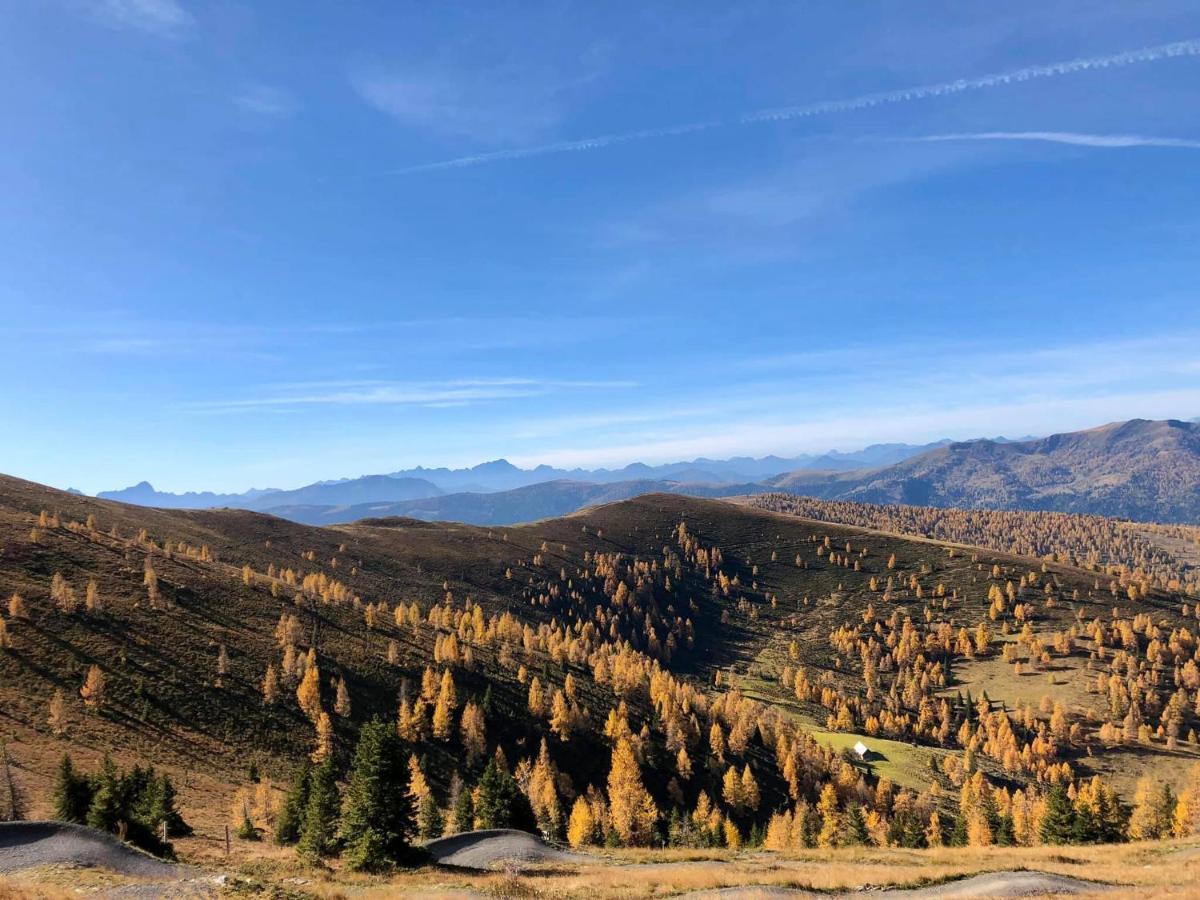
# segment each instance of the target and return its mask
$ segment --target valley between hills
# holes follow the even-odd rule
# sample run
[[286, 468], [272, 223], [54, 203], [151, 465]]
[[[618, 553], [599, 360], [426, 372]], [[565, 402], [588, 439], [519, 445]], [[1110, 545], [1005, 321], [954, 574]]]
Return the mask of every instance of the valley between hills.
[[[315, 847], [294, 821], [298, 773], [328, 771], [348, 804], [363, 738], [378, 722], [402, 747], [412, 843], [471, 828], [525, 827], [601, 862], [716, 860], [731, 867], [687, 872], [679, 890], [761, 880], [794, 888], [853, 889], [865, 865], [888, 885], [951, 878], [1005, 866], [1079, 874], [1090, 845], [1138, 840], [1139, 853], [1182, 853], [1200, 828], [1200, 676], [1194, 556], [1200, 529], [1128, 527], [1093, 516], [957, 513], [926, 519], [914, 508], [835, 503], [768, 494], [731, 501], [654, 493], [520, 526], [484, 527], [389, 517], [319, 528], [242, 510], [166, 510], [124, 505], [0, 478], [0, 590], [4, 595], [0, 687], [8, 817], [44, 818], [61, 812], [64, 752], [94, 791], [106, 770], [170, 776], [171, 813], [114, 812], [114, 831], [167, 833], [168, 854], [229, 872], [251, 894], [300, 876], [317, 895], [345, 884], [425, 890], [434, 874], [355, 876], [354, 835], [336, 825]], [[747, 852], [825, 855], [844, 868], [761, 873]], [[464, 890], [535, 891], [538, 876], [464, 875]], [[575, 869], [560, 874], [551, 896], [583, 891]], [[638, 881], [613, 880], [611, 896], [638, 895]], [[928, 853], [897, 868], [889, 852]], [[52, 875], [29, 890], [53, 889]]]

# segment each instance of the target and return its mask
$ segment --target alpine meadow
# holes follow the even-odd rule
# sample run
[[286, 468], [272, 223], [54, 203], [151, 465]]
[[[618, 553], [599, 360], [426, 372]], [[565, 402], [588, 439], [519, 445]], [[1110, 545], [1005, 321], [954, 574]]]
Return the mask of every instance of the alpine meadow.
[[976, 5], [511, 2], [288, 4], [276, 0], [58, 0], [0, 11], [0, 89], [12, 135], [0, 144], [0, 425], [0, 900], [109, 898], [769, 898], [1200, 897], [1200, 180], [1200, 6], [1193, 0]]

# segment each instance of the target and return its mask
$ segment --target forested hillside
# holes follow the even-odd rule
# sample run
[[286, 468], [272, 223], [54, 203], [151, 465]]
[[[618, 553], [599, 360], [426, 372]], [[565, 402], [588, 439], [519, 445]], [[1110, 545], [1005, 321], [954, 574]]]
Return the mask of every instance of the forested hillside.
[[[498, 823], [490, 799], [510, 777], [541, 831], [580, 843], [925, 843], [1115, 839], [1129, 832], [1118, 798], [1188, 834], [1200, 819], [1200, 785], [1190, 784], [1200, 686], [1193, 601], [1137, 573], [1112, 573], [774, 513], [723, 502], [656, 494], [526, 526], [493, 529], [390, 518], [331, 528], [308, 527], [249, 512], [152, 510], [93, 500], [8, 478], [0, 480], [0, 588], [8, 598], [0, 630], [0, 713], [18, 790], [31, 809], [46, 812], [57, 758], [64, 749], [88, 761], [109, 750], [123, 762], [149, 758], [176, 776], [183, 815], [203, 832], [229, 820], [271, 833], [287, 809], [282, 789], [306, 758], [343, 773], [364, 723], [378, 716], [411, 754], [410, 788], [425, 831]], [[1170, 801], [1137, 781], [1149, 771], [1181, 795]], [[865, 760], [847, 752], [860, 739], [871, 749]]]
[[752, 506], [823, 521], [854, 525], [901, 534], [915, 535], [1061, 562], [1126, 578], [1146, 579], [1157, 588], [1200, 595], [1200, 527], [1136, 522], [1106, 517], [1039, 511], [944, 508], [831, 501], [779, 493], [768, 493], [744, 498]]

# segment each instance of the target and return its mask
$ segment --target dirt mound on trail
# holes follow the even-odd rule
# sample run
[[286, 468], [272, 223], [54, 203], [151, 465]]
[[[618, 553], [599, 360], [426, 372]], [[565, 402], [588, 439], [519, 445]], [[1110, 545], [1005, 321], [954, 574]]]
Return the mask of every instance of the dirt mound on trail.
[[1061, 896], [1091, 894], [1112, 890], [1113, 886], [1051, 873], [1035, 871], [1001, 871], [982, 874], [959, 880], [922, 888], [903, 890], [891, 890], [878, 893], [874, 897], [901, 900], [942, 900], [980, 898], [1011, 898], [1035, 896]]
[[[1033, 871], [1003, 871], [982, 874], [941, 884], [918, 888], [881, 890], [865, 892], [861, 889], [838, 895], [844, 898], [865, 897], [881, 900], [981, 900], [989, 898], [1052, 897], [1096, 894], [1116, 889], [1112, 886], [1049, 873]], [[695, 892], [684, 895], [689, 900], [771, 900], [778, 898], [805, 900], [829, 895], [769, 886], [747, 886]]]
[[442, 865], [484, 870], [500, 867], [508, 863], [529, 864], [557, 862], [582, 862], [588, 860], [586, 856], [558, 849], [538, 836], [518, 830], [496, 829], [460, 833], [429, 842], [425, 847], [435, 862]]
[[58, 822], [15, 822], [0, 824], [0, 875], [36, 867], [54, 865], [103, 868], [121, 874], [141, 877], [176, 878], [188, 871], [183, 867], [162, 861], [120, 842], [109, 834], [83, 826]]

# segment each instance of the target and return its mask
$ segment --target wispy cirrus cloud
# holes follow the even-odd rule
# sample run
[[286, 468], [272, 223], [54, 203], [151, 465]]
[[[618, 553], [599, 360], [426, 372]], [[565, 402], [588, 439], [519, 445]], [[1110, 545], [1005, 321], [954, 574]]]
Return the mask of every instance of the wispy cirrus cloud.
[[350, 73], [350, 84], [366, 103], [405, 125], [449, 137], [464, 138], [493, 144], [544, 138], [558, 123], [563, 113], [556, 85], [543, 79], [528, 77], [513, 70], [491, 70], [467, 73], [461, 70], [425, 69], [402, 69], [380, 66], [360, 66]]
[[99, 19], [112, 27], [139, 31], [163, 38], [176, 38], [185, 33], [194, 23], [194, 18], [178, 0], [94, 0], [91, 9]]
[[298, 111], [298, 104], [295, 98], [290, 92], [274, 86], [258, 83], [246, 84], [234, 97], [234, 103], [245, 112], [268, 119], [288, 119]]
[[540, 379], [520, 377], [497, 377], [493, 378], [468, 378], [433, 381], [338, 380], [322, 382], [307, 382], [277, 385], [258, 396], [197, 402], [188, 405], [194, 411], [218, 413], [271, 409], [280, 410], [299, 407], [410, 406], [432, 408], [473, 405], [480, 403], [546, 396], [557, 392], [618, 389], [635, 387], [636, 383], [629, 381], [603, 381]]
[[1200, 40], [1193, 39], [1105, 55], [1079, 58], [1026, 67], [970, 78], [861, 95], [856, 97], [785, 107], [757, 110], [732, 118], [681, 124], [490, 152], [406, 167], [398, 170], [397, 175], [452, 169], [554, 154], [588, 151], [644, 140], [688, 135], [720, 128], [796, 120], [924, 100], [1097, 70], [1149, 63], [1170, 59], [1200, 56]]
[[1126, 148], [1149, 147], [1188, 149], [1200, 149], [1200, 139], [1149, 136], [1133, 134], [1100, 134], [1054, 131], [989, 131], [927, 135], [901, 139], [916, 142], [998, 141], [1035, 142], [1047, 142], [1095, 148]]
[[[706, 391], [703, 403], [657, 401], [638, 406], [612, 407], [519, 420], [510, 430], [513, 437], [529, 444], [508, 457], [522, 465], [534, 460], [561, 465], [611, 465], [633, 461], [666, 462], [698, 456], [814, 452], [884, 441], [927, 441], [947, 437], [961, 439], [1000, 434], [1052, 433], [1129, 417], [1188, 418], [1200, 409], [1200, 354], [1195, 330], [1125, 339], [1098, 339], [1036, 347], [999, 349], [989, 342], [937, 347], [925, 343], [843, 346], [796, 354], [745, 359], [741, 368], [777, 372]], [[845, 414], [847, 398], [854, 398], [855, 414]], [[1100, 360], [1121, 360], [1121, 365], [1097, 365]]]

